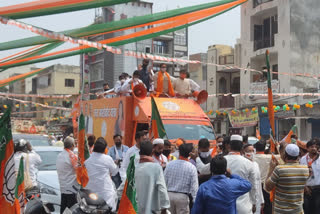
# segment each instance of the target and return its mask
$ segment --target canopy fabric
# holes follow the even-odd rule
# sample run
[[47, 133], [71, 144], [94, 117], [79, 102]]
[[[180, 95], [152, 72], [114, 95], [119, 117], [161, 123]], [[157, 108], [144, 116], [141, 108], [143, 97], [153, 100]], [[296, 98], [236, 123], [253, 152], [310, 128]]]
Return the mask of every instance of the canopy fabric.
[[[126, 19], [107, 23], [91, 25], [87, 27], [58, 32], [73, 37], [85, 37], [99, 34], [116, 32], [134, 28], [138, 28], [146, 26], [151, 25], [162, 23], [174, 20], [180, 16], [185, 14], [189, 15], [194, 12], [204, 10], [210, 8], [216, 7], [221, 5], [225, 5], [229, 3], [239, 2], [239, 0], [221, 0], [223, 1], [214, 2], [193, 6], [161, 12], [153, 14]], [[5, 50], [24, 47], [47, 43], [57, 41], [57, 40], [52, 39], [40, 36], [33, 37], [5, 42], [0, 44], [0, 50]]]
[[[170, 22], [166, 24], [160, 25], [154, 28], [149, 29], [126, 35], [101, 41], [99, 41], [103, 44], [105, 44], [117, 46], [147, 39], [155, 37], [160, 35], [165, 34], [194, 25], [209, 19], [225, 12], [247, 1], [248, 0], [237, 0], [229, 1], [223, 0], [225, 1], [220, 1], [225, 3], [211, 8], [198, 11], [188, 14], [190, 17], [186, 15], [177, 16]], [[92, 52], [98, 50], [95, 48], [89, 48], [86, 46], [78, 47], [43, 55], [31, 57], [24, 59], [12, 61], [10, 62], [0, 63], [0, 68], [6, 68], [23, 65], [40, 62], [71, 56], [84, 53]]]
[[29, 72], [22, 74], [7, 78], [8, 79], [0, 80], [0, 88], [1, 88], [17, 81], [33, 76], [43, 71], [44, 71], [45, 68], [40, 68], [42, 69], [39, 69]]
[[[178, 20], [173, 24], [169, 24], [164, 28], [160, 31], [156, 32], [155, 28], [148, 29], [149, 33], [125, 40], [108, 44], [116, 46], [130, 43], [147, 39], [155, 37], [161, 35], [165, 34], [194, 25], [209, 19], [225, 12], [247, 1], [247, 0], [232, 1], [234, 2], [231, 4], [227, 4], [222, 7], [218, 10], [209, 11], [213, 14], [211, 16], [210, 13], [203, 15], [199, 15], [197, 16], [203, 18], [188, 24], [182, 24], [189, 21], [187, 20]], [[40, 62], [52, 60], [60, 58], [72, 56], [85, 53], [92, 52], [98, 50], [95, 48], [86, 48], [86, 46], [79, 47], [73, 48], [39, 56], [30, 57], [25, 59], [15, 61], [6, 63], [0, 63], [0, 68], [6, 68], [24, 65]], [[104, 40], [100, 43], [106, 43]], [[158, 27], [163, 27], [162, 25]]]
[[130, 2], [136, 1], [138, 0], [67, 0], [69, 1], [63, 0], [36, 0], [36, 1], [25, 3], [4, 7], [0, 7], [0, 16], [5, 16], [5, 17], [14, 19], [27, 18], [48, 15], [62, 13], [81, 10], [100, 7], [108, 6]]

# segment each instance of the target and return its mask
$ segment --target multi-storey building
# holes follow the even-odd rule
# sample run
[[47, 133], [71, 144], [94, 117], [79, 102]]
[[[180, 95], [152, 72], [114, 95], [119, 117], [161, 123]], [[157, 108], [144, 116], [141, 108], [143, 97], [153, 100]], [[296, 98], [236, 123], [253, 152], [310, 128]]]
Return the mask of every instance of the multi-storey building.
[[[270, 50], [270, 64], [273, 72], [272, 77], [272, 88], [274, 92], [285, 93], [295, 93], [318, 92], [319, 84], [318, 79], [303, 76], [303, 74], [315, 75], [319, 74], [320, 56], [320, 44], [319, 40], [320, 32], [320, 19], [319, 15], [320, 1], [316, 0], [301, 1], [297, 0], [249, 0], [241, 6], [241, 38], [238, 43], [241, 48], [241, 67], [247, 67], [261, 71], [266, 68], [265, 51]], [[293, 124], [298, 124], [300, 128], [299, 137], [306, 140], [312, 137], [319, 136], [320, 120], [314, 119], [317, 114], [313, 109], [307, 109], [303, 107], [298, 111], [280, 112], [276, 114], [276, 127], [277, 137], [280, 138], [288, 131]], [[241, 93], [248, 93], [253, 94], [266, 93], [266, 83], [267, 77], [266, 72], [241, 72]], [[274, 96], [274, 105], [292, 104], [296, 103], [300, 104], [304, 104], [310, 100], [317, 100], [319, 97], [294, 96], [288, 97]], [[252, 95], [243, 98], [242, 107], [255, 106], [266, 106], [268, 98], [259, 96]], [[260, 131], [264, 134], [269, 133], [269, 122], [266, 114], [260, 114]], [[246, 130], [249, 134], [254, 132], [254, 128]]]

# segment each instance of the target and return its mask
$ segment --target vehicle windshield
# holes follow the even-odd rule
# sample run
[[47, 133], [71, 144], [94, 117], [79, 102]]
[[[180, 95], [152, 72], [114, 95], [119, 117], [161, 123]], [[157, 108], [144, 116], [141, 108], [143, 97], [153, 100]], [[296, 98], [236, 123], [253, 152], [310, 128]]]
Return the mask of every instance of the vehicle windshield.
[[210, 140], [215, 140], [215, 136], [212, 127], [208, 125], [204, 125], [184, 124], [164, 124], [165, 130], [169, 139], [172, 139], [183, 138], [186, 140], [198, 140], [202, 138], [206, 138]]
[[50, 146], [49, 138], [47, 137], [35, 135], [34, 136], [30, 135], [13, 135], [13, 140], [25, 139], [26, 140], [30, 142], [32, 146]]
[[45, 171], [52, 170], [56, 170], [56, 161], [57, 157], [60, 152], [61, 151], [38, 151], [37, 154], [39, 154], [42, 160], [42, 162], [40, 166], [39, 167], [39, 171]]

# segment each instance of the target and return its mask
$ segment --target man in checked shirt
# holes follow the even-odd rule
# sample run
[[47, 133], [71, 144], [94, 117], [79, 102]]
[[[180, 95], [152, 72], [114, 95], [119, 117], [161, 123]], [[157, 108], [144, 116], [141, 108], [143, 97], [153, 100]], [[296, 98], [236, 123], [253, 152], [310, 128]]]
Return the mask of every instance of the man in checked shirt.
[[193, 149], [193, 144], [182, 144], [179, 148], [179, 153], [180, 155], [178, 160], [175, 160], [168, 163], [166, 168], [164, 172], [165, 179], [167, 186], [170, 202], [170, 209], [169, 209], [172, 214], [190, 214], [189, 203], [189, 195], [193, 203], [194, 202], [198, 189], [198, 179], [197, 170], [195, 166], [189, 162], [188, 158]]

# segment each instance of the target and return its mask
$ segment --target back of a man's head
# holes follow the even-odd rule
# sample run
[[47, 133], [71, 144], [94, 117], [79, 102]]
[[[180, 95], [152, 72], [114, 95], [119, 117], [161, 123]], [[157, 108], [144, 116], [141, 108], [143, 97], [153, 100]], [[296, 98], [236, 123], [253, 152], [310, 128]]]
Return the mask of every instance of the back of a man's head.
[[144, 140], [146, 141], [142, 141], [140, 144], [140, 150], [139, 154], [141, 155], [150, 156], [152, 155], [153, 145], [149, 140]]
[[207, 138], [203, 138], [199, 140], [198, 145], [199, 148], [209, 148], [210, 147], [210, 143], [208, 139]]
[[216, 156], [211, 160], [210, 165], [210, 169], [212, 174], [215, 175], [224, 175], [226, 173], [227, 167], [227, 161], [222, 155], [218, 155]]
[[94, 144], [95, 140], [95, 136], [94, 135], [90, 135], [88, 138], [88, 143], [91, 148]]
[[179, 146], [179, 155], [185, 158], [188, 158], [193, 149], [193, 144], [191, 143], [185, 143], [187, 144], [183, 144]]
[[254, 145], [254, 146], [257, 152], [264, 152], [265, 151], [266, 143], [267, 142], [259, 141]]
[[135, 135], [135, 139], [136, 141], [140, 139], [142, 137], [146, 135], [144, 131], [137, 131]]
[[93, 152], [102, 153], [104, 153], [106, 148], [107, 144], [104, 138], [103, 137], [99, 137], [96, 141], [94, 145]]
[[75, 143], [74, 138], [68, 136], [68, 138], [67, 136], [64, 140], [64, 148], [67, 149], [72, 149], [70, 148], [74, 147], [74, 141]]

